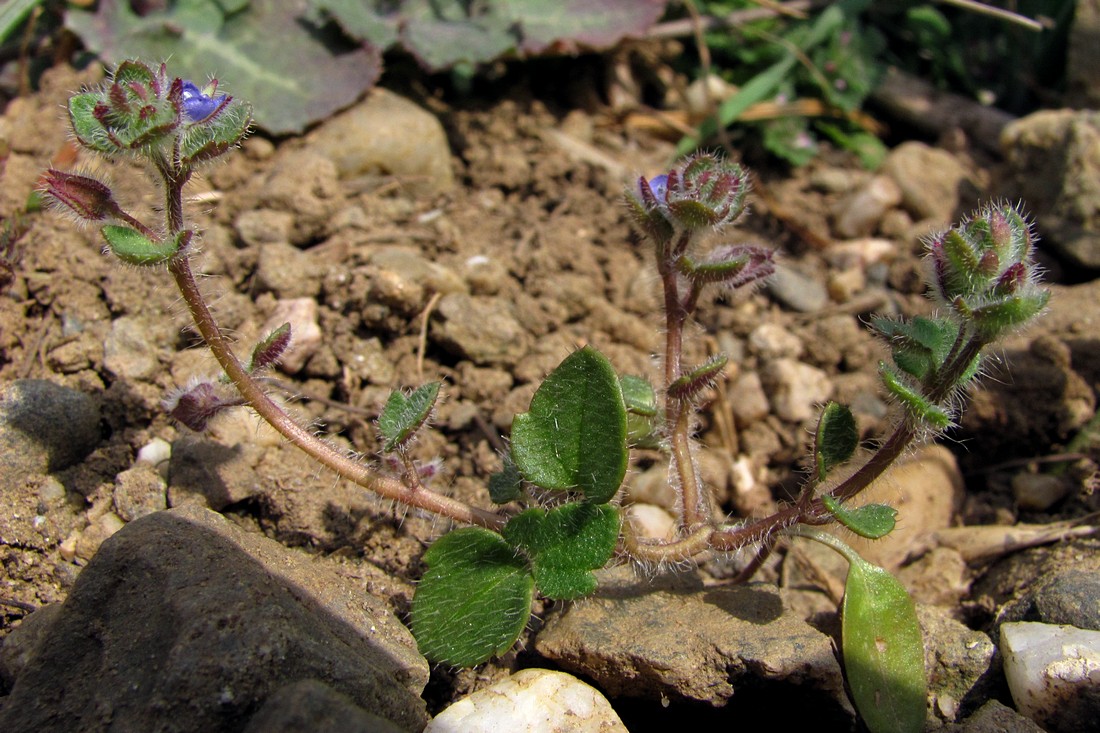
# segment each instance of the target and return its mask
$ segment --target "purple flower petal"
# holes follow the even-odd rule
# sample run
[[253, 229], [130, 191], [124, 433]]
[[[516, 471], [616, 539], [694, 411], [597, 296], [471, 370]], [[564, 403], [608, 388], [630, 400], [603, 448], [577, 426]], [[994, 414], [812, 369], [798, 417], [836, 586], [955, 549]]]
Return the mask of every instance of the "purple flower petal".
[[225, 98], [225, 94], [211, 97], [204, 93], [199, 87], [189, 80], [184, 80], [182, 84], [182, 91], [181, 96], [183, 111], [188, 120], [193, 123], [201, 122], [210, 116], [219, 106]]

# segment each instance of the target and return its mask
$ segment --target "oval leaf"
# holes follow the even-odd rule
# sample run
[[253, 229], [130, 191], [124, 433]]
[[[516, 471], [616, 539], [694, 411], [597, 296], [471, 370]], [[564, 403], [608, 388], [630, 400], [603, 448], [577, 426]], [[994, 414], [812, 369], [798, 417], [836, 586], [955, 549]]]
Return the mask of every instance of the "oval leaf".
[[821, 497], [824, 506], [846, 527], [858, 535], [868, 539], [878, 539], [890, 533], [895, 528], [897, 512], [895, 508], [882, 504], [870, 504], [851, 509], [847, 509], [831, 496], [826, 495]]
[[406, 397], [400, 390], [392, 393], [378, 419], [379, 429], [385, 439], [383, 450], [387, 452], [403, 449], [415, 433], [427, 419], [436, 402], [441, 384], [440, 382], [431, 382], [418, 388]]
[[501, 536], [488, 530], [470, 527], [451, 532], [434, 543], [423, 556], [428, 569], [417, 586], [411, 608], [411, 628], [420, 650], [430, 661], [465, 667], [477, 665], [509, 649], [523, 631], [530, 616], [534, 587], [534, 580], [525, 562]]
[[512, 457], [525, 479], [541, 487], [554, 490], [573, 489], [580, 491], [591, 501], [601, 503], [609, 501], [621, 485], [627, 467], [626, 412], [618, 377], [605, 357], [593, 348], [586, 347], [571, 354], [548, 376], [533, 397], [530, 411], [515, 416], [512, 429]]
[[873, 733], [918, 733], [924, 730], [926, 710], [926, 685], [922, 636], [912, 599], [898, 581], [887, 571], [856, 556], [851, 558], [842, 610], [842, 644], [846, 674], [855, 704], [867, 727]]
[[815, 444], [815, 457], [819, 480], [824, 480], [829, 470], [849, 460], [858, 445], [858, 431], [854, 417], [848, 407], [836, 402], [829, 402], [822, 411], [817, 428]]
[[176, 255], [186, 243], [180, 238], [186, 234], [189, 242], [190, 232], [182, 232], [170, 241], [156, 242], [132, 227], [119, 225], [106, 225], [101, 228], [101, 233], [106, 241], [110, 251], [122, 261], [130, 265], [145, 266], [163, 264]]
[[591, 594], [596, 588], [596, 580], [591, 571], [603, 567], [610, 559], [615, 550], [620, 528], [618, 508], [605, 504], [570, 503], [547, 511], [540, 508], [529, 509], [513, 518], [504, 529], [504, 538], [527, 555], [533, 568], [536, 585], [542, 594], [554, 600], [568, 600]]

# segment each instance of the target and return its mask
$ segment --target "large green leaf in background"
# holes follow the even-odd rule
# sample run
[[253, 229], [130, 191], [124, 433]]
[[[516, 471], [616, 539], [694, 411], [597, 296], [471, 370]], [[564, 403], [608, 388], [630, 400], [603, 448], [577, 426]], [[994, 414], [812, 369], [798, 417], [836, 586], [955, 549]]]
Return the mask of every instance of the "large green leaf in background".
[[[553, 48], [571, 52], [582, 47], [596, 50], [611, 47], [626, 36], [642, 36], [663, 14], [667, 0], [485, 0], [479, 4], [458, 0], [401, 0], [397, 2], [377, 0], [312, 0], [313, 6], [334, 18], [352, 37], [377, 43], [385, 41], [388, 33], [400, 28], [399, 43], [429, 70], [442, 70], [461, 62], [484, 63], [510, 52], [523, 55], [543, 53]], [[365, 9], [363, 5], [392, 7], [389, 12]]]
[[370, 45], [351, 46], [335, 28], [312, 26], [303, 17], [309, 9], [307, 0], [252, 0], [246, 3], [209, 0], [178, 0], [163, 10], [140, 16], [132, 11], [128, 2], [101, 2], [96, 12], [68, 10], [65, 24], [108, 64], [116, 64], [127, 58], [139, 58], [151, 63], [168, 60], [170, 73], [202, 84], [212, 75], [224, 81], [224, 90], [253, 104], [256, 124], [274, 134], [300, 133], [311, 123], [327, 117], [350, 104], [374, 84], [380, 73], [380, 52]]

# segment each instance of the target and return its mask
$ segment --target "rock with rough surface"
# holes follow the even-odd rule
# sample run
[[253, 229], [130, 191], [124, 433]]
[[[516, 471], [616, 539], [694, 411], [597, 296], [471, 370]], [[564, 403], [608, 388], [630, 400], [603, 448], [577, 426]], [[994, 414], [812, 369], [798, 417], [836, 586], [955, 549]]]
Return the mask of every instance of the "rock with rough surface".
[[353, 703], [347, 696], [316, 680], [304, 680], [289, 684], [278, 690], [250, 720], [243, 733], [348, 733], [402, 733], [403, 729], [384, 719], [370, 713]]
[[1092, 729], [1100, 718], [1100, 631], [1083, 630], [1072, 626], [1025, 622], [1001, 624], [1000, 645], [1004, 661], [1005, 676], [1018, 710], [1052, 733], [1067, 733]]
[[[696, 701], [723, 707], [744, 687], [758, 691], [796, 688], [820, 707], [821, 718], [849, 717], [851, 712], [830, 638], [790, 611], [782, 591], [768, 584], [703, 588], [699, 582], [688, 577], [665, 578], [658, 588], [621, 572], [605, 574], [597, 594], [549, 617], [535, 644], [538, 652], [566, 670], [592, 678], [608, 695]], [[737, 697], [737, 703], [751, 705], [752, 700]]]
[[456, 293], [442, 297], [435, 311], [439, 318], [432, 323], [432, 339], [454, 353], [479, 365], [512, 365], [528, 351], [528, 334], [513, 314], [511, 305], [506, 299], [495, 297], [473, 296]]
[[0, 479], [5, 484], [23, 480], [27, 475], [59, 471], [79, 463], [100, 441], [100, 405], [97, 400], [81, 392], [45, 380], [19, 379], [0, 388]]
[[818, 368], [790, 358], [781, 358], [768, 362], [761, 371], [761, 377], [775, 414], [784, 420], [795, 423], [801, 423], [816, 417], [820, 406], [831, 396], [833, 386], [825, 372]]
[[375, 87], [362, 103], [328, 120], [308, 137], [311, 148], [334, 161], [341, 178], [351, 178], [371, 174], [395, 175], [414, 194], [429, 195], [448, 191], [454, 184], [450, 150], [442, 125], [435, 116], [407, 99], [380, 87]]
[[960, 186], [966, 178], [966, 171], [961, 162], [948, 152], [916, 141], [910, 141], [901, 144], [889, 153], [882, 167], [882, 172], [896, 183], [901, 191], [901, 198], [903, 207], [919, 219], [927, 219], [944, 225], [954, 220], [960, 197]]
[[503, 730], [512, 733], [626, 733], [626, 728], [606, 698], [596, 689], [565, 673], [541, 669], [526, 669], [456, 702], [434, 718], [425, 729], [424, 733], [496, 733]]
[[118, 730], [217, 733], [242, 730], [253, 712], [288, 683], [312, 679], [322, 681], [359, 706], [408, 730], [420, 730], [428, 719], [420, 696], [429, 672], [409, 633], [380, 601], [347, 583], [315, 562], [257, 534], [248, 533], [208, 510], [189, 507], [154, 514], [133, 522], [106, 541], [78, 579], [38, 651], [19, 675], [0, 713], [0, 730], [10, 733], [113, 729]]

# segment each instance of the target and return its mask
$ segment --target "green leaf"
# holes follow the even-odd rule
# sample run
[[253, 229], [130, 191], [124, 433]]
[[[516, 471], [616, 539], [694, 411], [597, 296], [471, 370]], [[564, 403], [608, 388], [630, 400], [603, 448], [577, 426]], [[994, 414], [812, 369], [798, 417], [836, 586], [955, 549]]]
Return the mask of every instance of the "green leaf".
[[712, 385], [722, 373], [728, 361], [728, 357], [723, 353], [719, 353], [675, 380], [669, 386], [667, 392], [670, 397], [681, 400], [690, 400]]
[[525, 479], [541, 487], [556, 490], [570, 489], [580, 491], [592, 502], [601, 503], [609, 501], [620, 487], [627, 467], [626, 412], [619, 380], [607, 359], [592, 347], [584, 347], [566, 358], [547, 378], [534, 395], [529, 412], [515, 416], [512, 428], [512, 458]]
[[0, 41], [5, 40], [26, 18], [36, 6], [43, 4], [44, 0], [8, 0], [0, 5]]
[[423, 557], [428, 569], [417, 586], [411, 606], [411, 628], [420, 650], [430, 661], [465, 667], [477, 665], [509, 649], [516, 641], [529, 620], [534, 590], [534, 580], [525, 562], [501, 536], [486, 529], [469, 527], [454, 531], [437, 540]]
[[510, 455], [505, 455], [503, 459], [503, 467], [501, 471], [490, 476], [488, 486], [491, 500], [497, 504], [504, 504], [519, 499], [522, 495], [522, 477]]
[[819, 481], [824, 479], [832, 468], [845, 462], [850, 459], [858, 445], [859, 436], [856, 422], [849, 407], [836, 402], [829, 402], [822, 411], [816, 432], [815, 449], [815, 456]]
[[504, 537], [530, 558], [537, 587], [542, 594], [554, 600], [568, 600], [590, 594], [596, 587], [596, 580], [591, 571], [603, 567], [614, 553], [620, 529], [618, 509], [608, 504], [571, 503], [546, 511], [540, 508], [529, 509], [513, 518], [504, 529]]
[[880, 375], [888, 391], [897, 398], [911, 418], [927, 423], [936, 430], [944, 430], [951, 426], [951, 418], [947, 412], [927, 399], [922, 393], [910, 385], [896, 372], [884, 363], [880, 363]]
[[825, 507], [846, 527], [858, 535], [868, 539], [878, 539], [887, 535], [893, 530], [896, 524], [897, 510], [887, 505], [879, 504], [869, 504], [852, 509], [848, 509], [842, 505], [832, 496], [824, 495], [822, 501]]
[[430, 382], [416, 389], [407, 397], [399, 390], [392, 392], [378, 420], [378, 427], [385, 440], [383, 451], [388, 452], [404, 449], [408, 442], [427, 419], [438, 397], [441, 382]]
[[657, 404], [655, 391], [652, 385], [643, 377], [632, 375], [621, 375], [620, 380], [625, 409], [630, 413], [647, 417], [653, 417], [657, 415]]
[[926, 685], [922, 636], [913, 602], [904, 588], [889, 572], [856, 556], [851, 559], [842, 608], [842, 649], [847, 679], [857, 708], [871, 733], [918, 733], [924, 730], [926, 710]]
[[274, 0], [253, 0], [236, 13], [214, 0], [179, 0], [142, 16], [135, 13], [128, 2], [101, 2], [95, 12], [67, 8], [65, 25], [79, 36], [88, 48], [109, 63], [118, 63], [127, 58], [169, 59], [173, 74], [201, 83], [215, 72], [224, 82], [223, 89], [253, 105], [257, 124], [273, 134], [302, 133], [309, 124], [323, 119], [354, 102], [375, 83], [380, 72], [380, 51], [367, 44], [349, 44], [337, 27], [318, 27], [302, 19], [302, 5]]
[[157, 242], [132, 227], [119, 225], [105, 225], [100, 230], [111, 252], [122, 261], [130, 265], [145, 266], [163, 264], [176, 255], [190, 240], [192, 233], [188, 231], [180, 232], [174, 240]]
[[74, 134], [78, 142], [91, 149], [107, 156], [117, 155], [121, 150], [119, 146], [111, 140], [103, 126], [93, 113], [96, 106], [99, 94], [92, 92], [85, 92], [73, 95], [69, 100], [68, 105], [69, 116]]

